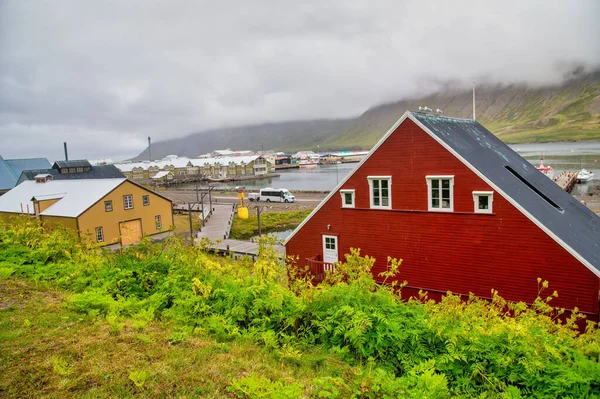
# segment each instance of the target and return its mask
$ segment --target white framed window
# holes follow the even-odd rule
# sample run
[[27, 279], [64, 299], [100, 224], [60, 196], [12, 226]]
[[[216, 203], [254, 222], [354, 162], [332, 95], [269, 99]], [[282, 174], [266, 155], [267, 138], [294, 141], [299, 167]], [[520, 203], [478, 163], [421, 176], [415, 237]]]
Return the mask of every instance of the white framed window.
[[368, 176], [369, 187], [370, 197], [370, 207], [380, 209], [391, 209], [392, 198], [391, 197], [391, 176]]
[[432, 211], [453, 212], [453, 194], [454, 176], [426, 176], [426, 180], [428, 189], [428, 210]]
[[162, 228], [161, 217], [160, 215], [156, 215], [155, 217], [155, 221], [156, 229], [159, 230]]
[[142, 197], [143, 201], [143, 206], [148, 206], [150, 203], [149, 195], [145, 195]]
[[124, 205], [124, 209], [126, 210], [134, 208], [133, 207], [133, 198], [131, 194], [129, 194], [123, 196]]
[[492, 191], [473, 191], [474, 209], [474, 213], [492, 213], [493, 193]]
[[340, 191], [342, 202], [342, 208], [354, 208], [355, 206], [355, 190], [352, 190], [344, 189]]
[[98, 242], [102, 242], [104, 241], [103, 228], [101, 225], [100, 227], [96, 227], [96, 241]]
[[105, 202], [105, 212], [111, 212], [113, 210], [112, 205], [112, 200], [108, 200], [106, 201]]

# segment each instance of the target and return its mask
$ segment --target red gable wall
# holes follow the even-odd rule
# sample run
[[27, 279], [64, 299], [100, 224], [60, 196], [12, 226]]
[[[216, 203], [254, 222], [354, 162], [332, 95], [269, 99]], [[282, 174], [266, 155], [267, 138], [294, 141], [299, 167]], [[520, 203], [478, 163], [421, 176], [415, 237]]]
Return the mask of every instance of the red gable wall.
[[[286, 245], [287, 255], [298, 255], [300, 265], [305, 265], [305, 259], [318, 254], [323, 257], [322, 234], [337, 235], [340, 261], [353, 248], [361, 248], [361, 254], [377, 258], [373, 271], [375, 275], [385, 269], [388, 256], [403, 259], [398, 280], [408, 282], [408, 286], [429, 290], [490, 297], [492, 287], [505, 299], [532, 303], [538, 293], [537, 277], [550, 281], [550, 287], [544, 296], [557, 289], [559, 296], [552, 304], [570, 309], [577, 307], [597, 321], [599, 279], [589, 270], [467, 167], [409, 119], [406, 119], [352, 176], [341, 189], [356, 189], [355, 209], [342, 208], [340, 192], [335, 193]], [[428, 211], [427, 175], [454, 175], [454, 213]], [[392, 210], [370, 210], [369, 188], [367, 176], [383, 176], [392, 175], [391, 190]], [[493, 191], [493, 214], [474, 213], [473, 191]], [[415, 294], [416, 290], [405, 288], [404, 294]]]

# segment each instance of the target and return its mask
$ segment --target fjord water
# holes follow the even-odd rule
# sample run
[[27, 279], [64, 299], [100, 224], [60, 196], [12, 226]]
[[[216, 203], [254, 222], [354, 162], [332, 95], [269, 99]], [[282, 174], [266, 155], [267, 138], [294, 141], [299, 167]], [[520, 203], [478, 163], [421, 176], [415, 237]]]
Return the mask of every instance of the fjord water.
[[[600, 184], [600, 142], [562, 142], [558, 143], [548, 143], [509, 145], [509, 146], [534, 165], [538, 165], [543, 156], [545, 164], [553, 167], [556, 175], [563, 171], [578, 171], [583, 168], [593, 171], [596, 179], [588, 183], [576, 185], [572, 193], [583, 195], [591, 188]], [[330, 191], [352, 171], [357, 167], [358, 163], [342, 164], [322, 166], [314, 168], [289, 169], [276, 171], [281, 176], [274, 178], [217, 184], [216, 187], [231, 188], [242, 185], [247, 189], [258, 189], [268, 187], [286, 188], [290, 190], [319, 191]]]

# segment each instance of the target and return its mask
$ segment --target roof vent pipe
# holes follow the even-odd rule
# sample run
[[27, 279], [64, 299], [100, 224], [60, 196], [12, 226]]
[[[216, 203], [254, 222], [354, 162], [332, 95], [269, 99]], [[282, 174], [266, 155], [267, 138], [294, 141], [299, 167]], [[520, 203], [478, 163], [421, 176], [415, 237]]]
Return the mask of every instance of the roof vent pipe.
[[66, 161], [68, 161], [67, 143], [67, 142], [62, 143], [64, 144], [65, 162]]

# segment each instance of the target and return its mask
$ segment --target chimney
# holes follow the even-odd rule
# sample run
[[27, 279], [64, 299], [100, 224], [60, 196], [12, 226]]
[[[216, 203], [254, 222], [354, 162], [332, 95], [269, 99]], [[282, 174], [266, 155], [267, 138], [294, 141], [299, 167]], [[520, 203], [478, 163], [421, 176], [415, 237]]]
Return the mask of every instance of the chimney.
[[68, 161], [67, 143], [67, 142], [62, 143], [64, 144], [65, 162], [66, 161]]
[[152, 138], [148, 137], [148, 145], [149, 159], [150, 163], [152, 161], [151, 152], [151, 139]]

